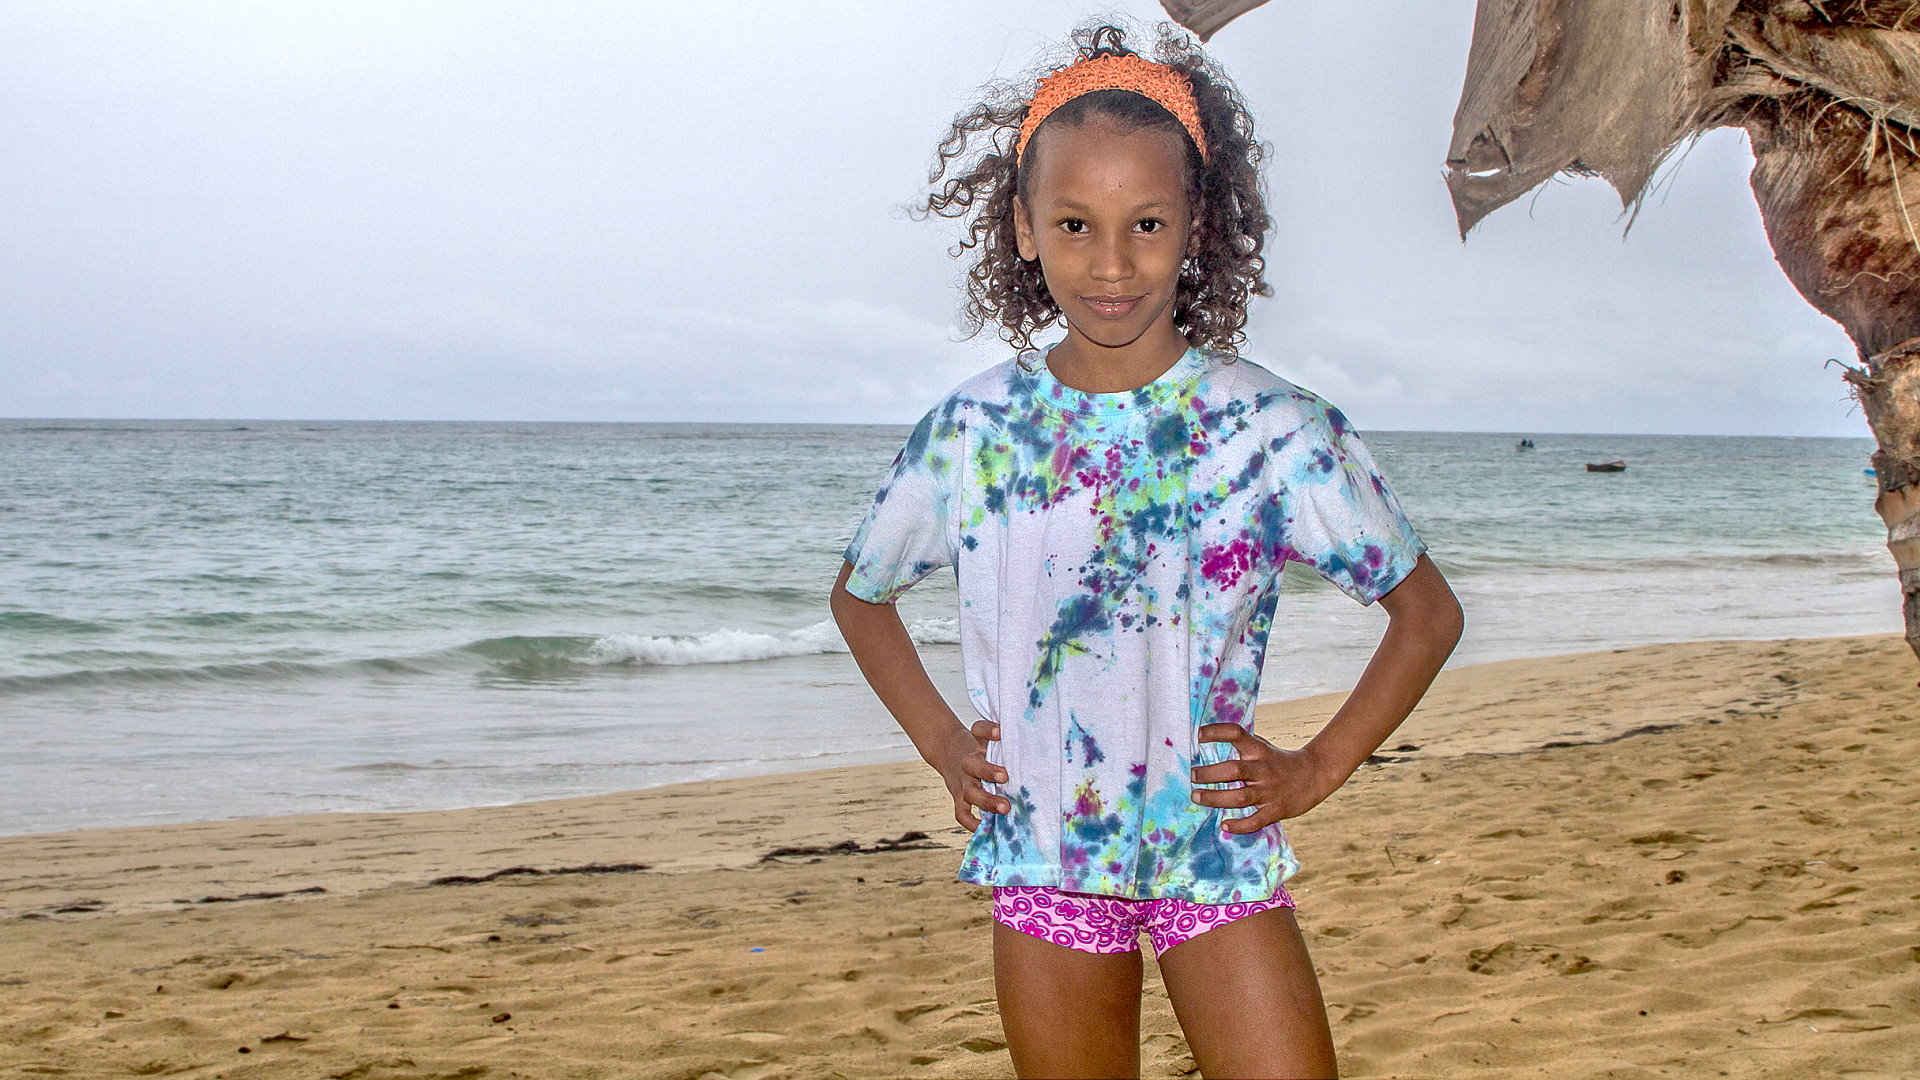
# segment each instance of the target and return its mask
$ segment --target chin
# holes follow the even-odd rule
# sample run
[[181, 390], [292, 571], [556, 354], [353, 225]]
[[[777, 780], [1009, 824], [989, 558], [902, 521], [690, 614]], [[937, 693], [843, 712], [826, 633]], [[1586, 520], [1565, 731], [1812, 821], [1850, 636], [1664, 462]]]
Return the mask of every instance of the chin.
[[1067, 320], [1070, 327], [1083, 338], [1096, 345], [1107, 348], [1124, 348], [1139, 340], [1152, 326], [1151, 320], [1137, 327], [1124, 324], [1099, 324], [1087, 326], [1072, 320]]

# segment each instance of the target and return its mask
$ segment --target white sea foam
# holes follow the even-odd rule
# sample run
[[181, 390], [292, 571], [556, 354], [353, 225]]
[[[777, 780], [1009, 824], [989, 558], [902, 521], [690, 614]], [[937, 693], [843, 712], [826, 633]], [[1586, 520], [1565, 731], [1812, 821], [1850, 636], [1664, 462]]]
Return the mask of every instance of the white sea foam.
[[912, 640], [919, 644], [958, 644], [960, 640], [957, 617], [927, 617], [912, 621], [907, 627]]
[[[850, 652], [833, 621], [824, 620], [780, 634], [724, 628], [696, 635], [655, 636], [632, 634], [612, 634], [597, 639], [580, 662], [592, 665], [616, 665], [623, 664], [673, 666], [754, 661], [793, 656]], [[908, 627], [910, 637], [918, 644], [958, 644], [957, 619], [933, 617], [914, 620]]]

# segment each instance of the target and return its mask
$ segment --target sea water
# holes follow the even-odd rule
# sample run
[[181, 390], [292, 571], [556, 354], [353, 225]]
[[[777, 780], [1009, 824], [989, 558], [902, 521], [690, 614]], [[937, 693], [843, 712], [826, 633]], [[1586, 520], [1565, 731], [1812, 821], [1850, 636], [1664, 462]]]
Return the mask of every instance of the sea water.
[[[829, 617], [825, 601], [844, 547], [909, 429], [901, 426], [0, 420], [0, 834], [314, 811], [443, 808], [598, 793], [694, 779], [913, 758], [913, 747], [865, 685]], [[1861, 440], [1532, 434], [1537, 449], [1516, 451], [1519, 434], [1370, 432], [1365, 438], [1469, 614], [1457, 664], [1675, 640], [1897, 632], [1899, 599]], [[1270, 701], [1348, 687], [1363, 667], [1386, 621], [1296, 566], [1286, 575], [1260, 699]], [[907, 594], [900, 607], [931, 673], [963, 720], [974, 720], [960, 676], [952, 572], [941, 571]], [[1587, 473], [1584, 463], [1626, 459], [1624, 473]]]

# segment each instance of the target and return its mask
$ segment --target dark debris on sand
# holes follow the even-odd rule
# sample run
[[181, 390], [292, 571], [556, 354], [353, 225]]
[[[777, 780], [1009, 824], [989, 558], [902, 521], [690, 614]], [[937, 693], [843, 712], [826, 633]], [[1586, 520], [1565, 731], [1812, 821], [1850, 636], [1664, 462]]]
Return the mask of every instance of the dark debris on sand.
[[911, 830], [894, 839], [881, 838], [871, 845], [862, 845], [857, 841], [849, 839], [832, 845], [806, 845], [777, 847], [761, 855], [761, 862], [784, 857], [870, 854], [906, 850], [942, 848], [941, 844], [932, 841], [926, 832]]
[[591, 863], [580, 866], [555, 868], [545, 870], [529, 866], [519, 866], [506, 868], [483, 875], [449, 875], [433, 879], [427, 883], [427, 887], [478, 884], [515, 876], [547, 876], [630, 873], [649, 869], [651, 864], [639, 863]]
[[235, 896], [209, 895], [196, 900], [188, 899], [177, 899], [173, 903], [183, 905], [196, 905], [277, 899], [292, 895], [323, 894], [328, 891], [323, 887], [314, 886], [294, 890], [254, 892], [240, 894]]

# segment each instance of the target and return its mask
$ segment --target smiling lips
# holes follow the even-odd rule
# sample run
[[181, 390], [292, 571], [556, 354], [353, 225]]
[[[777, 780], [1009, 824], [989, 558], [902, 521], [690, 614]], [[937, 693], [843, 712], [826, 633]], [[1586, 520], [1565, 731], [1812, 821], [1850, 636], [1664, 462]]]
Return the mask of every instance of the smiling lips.
[[1084, 296], [1080, 299], [1095, 315], [1107, 319], [1121, 319], [1131, 313], [1143, 297], [1141, 294], [1131, 296]]

